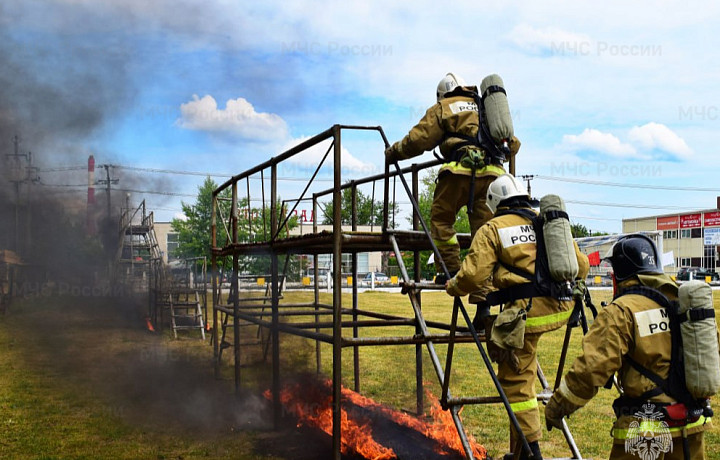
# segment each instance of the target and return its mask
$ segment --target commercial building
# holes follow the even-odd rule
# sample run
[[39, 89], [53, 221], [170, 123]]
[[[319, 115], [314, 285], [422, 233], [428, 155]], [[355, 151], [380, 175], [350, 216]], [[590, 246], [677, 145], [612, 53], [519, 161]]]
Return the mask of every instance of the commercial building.
[[155, 222], [154, 227], [158, 245], [165, 264], [175, 259], [174, 252], [178, 246], [178, 233], [173, 231], [170, 222]]
[[673, 273], [682, 267], [700, 267], [706, 269], [715, 270], [720, 264], [720, 207], [716, 208], [683, 213], [667, 214], [623, 220], [622, 227], [624, 233], [630, 233], [640, 231], [662, 231], [663, 250], [667, 258], [671, 253], [674, 266], [665, 266], [666, 273]]

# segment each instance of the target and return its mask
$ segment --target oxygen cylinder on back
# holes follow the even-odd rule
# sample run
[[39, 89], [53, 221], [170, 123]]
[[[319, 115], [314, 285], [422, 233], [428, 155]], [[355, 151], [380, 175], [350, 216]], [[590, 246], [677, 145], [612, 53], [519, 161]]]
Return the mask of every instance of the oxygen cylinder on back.
[[572, 237], [568, 215], [561, 197], [551, 194], [540, 198], [540, 214], [543, 219], [543, 238], [545, 245], [550, 273], [553, 280], [561, 282], [565, 281], [573, 283], [578, 274], [579, 268]]
[[718, 344], [717, 327], [714, 314], [712, 289], [707, 283], [697, 280], [691, 280], [680, 285], [678, 294], [679, 300], [680, 330], [683, 347], [683, 356], [686, 386], [691, 395], [697, 399], [707, 398], [717, 393], [720, 389], [720, 358]]
[[514, 135], [513, 125], [508, 102], [502, 78], [499, 75], [493, 74], [486, 77], [482, 80], [480, 89], [485, 112], [485, 116], [488, 126], [490, 134], [497, 145], [501, 145], [508, 142]]

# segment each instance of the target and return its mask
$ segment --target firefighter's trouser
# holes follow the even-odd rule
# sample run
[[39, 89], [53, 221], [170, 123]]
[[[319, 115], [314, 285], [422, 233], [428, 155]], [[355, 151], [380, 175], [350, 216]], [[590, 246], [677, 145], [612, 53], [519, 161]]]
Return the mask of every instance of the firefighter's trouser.
[[[513, 350], [519, 362], [519, 373], [514, 370], [505, 362], [500, 363], [497, 374], [500, 383], [507, 397], [511, 407], [528, 442], [538, 441], [541, 437], [542, 431], [535, 388], [537, 365], [537, 344], [542, 333], [526, 333], [524, 339], [524, 348]], [[510, 446], [511, 452], [515, 450], [518, 438], [512, 424], [510, 424]]]
[[[448, 171], [441, 171], [438, 177], [431, 209], [431, 235], [446, 266], [451, 273], [459, 270], [461, 266], [460, 255], [460, 249], [455, 228], [456, 217], [461, 208], [467, 205], [470, 191], [470, 176], [455, 174]], [[494, 215], [486, 205], [486, 196], [489, 185], [497, 178], [491, 174], [475, 178], [475, 185], [473, 205], [473, 211], [469, 216], [471, 236]], [[470, 297], [470, 303], [477, 303], [484, 300], [486, 295], [492, 288], [491, 279], [476, 293], [472, 293]], [[438, 272], [442, 271], [438, 265]]]

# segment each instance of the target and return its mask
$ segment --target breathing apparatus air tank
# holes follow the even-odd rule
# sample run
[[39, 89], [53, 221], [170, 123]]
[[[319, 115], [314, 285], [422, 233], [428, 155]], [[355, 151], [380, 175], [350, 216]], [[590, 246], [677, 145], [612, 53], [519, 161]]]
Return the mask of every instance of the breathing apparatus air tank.
[[574, 247], [568, 215], [561, 197], [551, 194], [540, 198], [540, 214], [543, 219], [543, 237], [547, 254], [548, 264], [551, 276], [555, 281], [567, 283], [570, 287], [579, 273], [579, 267]]
[[716, 394], [720, 389], [720, 359], [718, 347], [717, 328], [713, 306], [713, 296], [711, 286], [699, 280], [692, 280], [684, 283], [679, 287], [678, 295], [679, 299], [680, 331], [682, 338], [682, 345], [686, 387], [694, 398], [703, 399]]
[[513, 125], [507, 97], [502, 78], [498, 75], [492, 74], [483, 79], [480, 87], [484, 110], [485, 119], [488, 129], [493, 141], [497, 146], [507, 148], [510, 140], [514, 135]]

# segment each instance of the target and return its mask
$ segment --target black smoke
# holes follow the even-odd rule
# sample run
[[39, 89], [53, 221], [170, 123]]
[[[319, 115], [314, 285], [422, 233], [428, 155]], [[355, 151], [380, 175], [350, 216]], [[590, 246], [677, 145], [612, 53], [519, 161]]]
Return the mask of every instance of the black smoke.
[[[134, 46], [130, 34], [117, 34], [110, 38], [88, 33], [101, 27], [102, 18], [85, 6], [50, 2], [28, 1], [0, 5], [0, 110], [0, 163], [4, 167], [0, 183], [0, 231], [3, 236], [0, 247], [18, 252], [26, 262], [38, 267], [30, 271], [47, 276], [89, 276], [107, 263], [97, 255], [115, 244], [120, 206], [124, 200], [124, 192], [114, 192], [110, 217], [104, 207], [105, 196], [98, 190], [98, 205], [89, 212], [101, 237], [88, 237], [86, 230], [87, 194], [87, 171], [83, 168], [91, 150], [99, 164], [112, 161], [112, 149], [108, 146], [98, 148], [94, 143], [96, 137], [107, 132], [132, 104], [136, 91], [128, 72]], [[128, 182], [138, 182], [126, 174]]]

